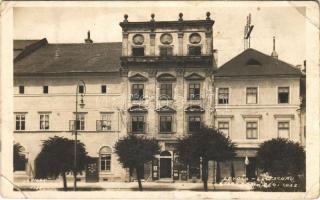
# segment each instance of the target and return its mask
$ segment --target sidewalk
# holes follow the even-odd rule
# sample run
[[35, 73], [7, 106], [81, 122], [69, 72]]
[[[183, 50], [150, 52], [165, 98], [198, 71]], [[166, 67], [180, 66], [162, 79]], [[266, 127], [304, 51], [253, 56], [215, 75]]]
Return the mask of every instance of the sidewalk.
[[[138, 191], [138, 182], [100, 182], [92, 183], [82, 182], [78, 182], [77, 185], [78, 189], [82, 191]], [[144, 191], [179, 191], [183, 190], [198, 191], [203, 191], [203, 183], [195, 183], [183, 182], [169, 183], [147, 182], [143, 182], [142, 184]], [[42, 182], [27, 182], [15, 183], [21, 190], [30, 191], [47, 190], [51, 191], [58, 190], [62, 190], [63, 185], [62, 181], [50, 181]], [[208, 191], [248, 191], [252, 188], [252, 184], [216, 184], [208, 183]], [[69, 181], [68, 184], [68, 188], [73, 188], [73, 182]]]

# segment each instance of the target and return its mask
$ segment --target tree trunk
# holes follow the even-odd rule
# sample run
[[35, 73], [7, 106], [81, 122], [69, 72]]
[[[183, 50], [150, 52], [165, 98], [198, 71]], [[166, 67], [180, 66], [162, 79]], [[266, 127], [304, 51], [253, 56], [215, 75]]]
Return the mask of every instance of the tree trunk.
[[218, 160], [216, 163], [217, 164], [216, 167], [216, 183], [220, 183], [221, 179], [220, 164]]
[[64, 191], [67, 191], [67, 183], [66, 176], [65, 172], [61, 172], [63, 173], [61, 174], [63, 179], [63, 187]]
[[234, 168], [233, 161], [231, 161], [231, 173], [230, 171], [231, 174], [230, 175], [232, 179], [232, 182], [235, 182], [235, 172]]
[[74, 190], [77, 190], [77, 172], [75, 171], [73, 171], [74, 179]]
[[141, 180], [141, 174], [140, 167], [138, 167], [136, 168], [138, 183], [139, 187], [139, 191], [143, 191]]
[[132, 172], [133, 170], [130, 166], [129, 169], [129, 182], [133, 181], [131, 180], [132, 176]]
[[202, 179], [204, 187], [204, 191], [208, 191], [208, 160], [206, 159], [202, 159]]

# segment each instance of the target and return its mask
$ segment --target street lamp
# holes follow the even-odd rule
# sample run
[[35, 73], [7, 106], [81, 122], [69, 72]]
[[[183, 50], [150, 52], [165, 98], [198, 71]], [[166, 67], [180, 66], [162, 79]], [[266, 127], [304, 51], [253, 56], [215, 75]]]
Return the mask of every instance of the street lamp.
[[[86, 86], [84, 81], [83, 80], [79, 80], [77, 84], [76, 95], [76, 109], [75, 116], [76, 114], [75, 127], [74, 125], [75, 129], [74, 152], [74, 191], [76, 191], [77, 185], [77, 131], [79, 127], [80, 129], [80, 125], [78, 117], [78, 96], [80, 92], [81, 94], [80, 104], [80, 108], [84, 108], [85, 104], [83, 98], [86, 92]], [[80, 86], [82, 86], [82, 91], [78, 91], [80, 90]]]

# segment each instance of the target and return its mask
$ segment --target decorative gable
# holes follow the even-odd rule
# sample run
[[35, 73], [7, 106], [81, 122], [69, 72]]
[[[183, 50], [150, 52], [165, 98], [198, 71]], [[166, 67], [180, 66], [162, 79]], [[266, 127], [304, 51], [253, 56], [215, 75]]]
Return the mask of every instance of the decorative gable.
[[130, 77], [129, 78], [130, 81], [143, 82], [148, 80], [149, 79], [144, 76], [138, 73]]
[[162, 74], [157, 77], [157, 81], [176, 81], [176, 77], [168, 73], [163, 73], [165, 74]]
[[156, 108], [156, 112], [163, 113], [174, 113], [177, 111], [172, 108], [168, 106], [164, 106], [162, 107], [161, 107], [157, 109]]
[[202, 80], [203, 80], [206, 78], [196, 73], [193, 73], [185, 77], [186, 80], [199, 80], [197, 81]]

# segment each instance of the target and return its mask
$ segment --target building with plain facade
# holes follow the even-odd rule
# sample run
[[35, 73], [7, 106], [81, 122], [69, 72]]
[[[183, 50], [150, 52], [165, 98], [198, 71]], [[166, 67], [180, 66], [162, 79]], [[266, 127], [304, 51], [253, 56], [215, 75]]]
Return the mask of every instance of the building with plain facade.
[[[178, 138], [186, 136], [199, 128], [201, 123], [218, 128], [237, 144], [237, 158], [233, 161], [221, 163], [209, 162], [209, 178], [214, 182], [217, 172], [221, 177], [230, 176], [232, 164], [237, 176], [247, 175], [251, 179], [257, 175], [254, 157], [259, 144], [264, 141], [276, 137], [287, 137], [295, 141], [301, 141], [300, 135], [299, 96], [300, 71], [288, 64], [252, 49], [248, 49], [218, 69], [215, 52], [213, 48], [214, 39], [212, 34], [214, 22], [208, 12], [204, 20], [184, 20], [181, 13], [177, 21], [156, 21], [155, 16], [151, 14], [151, 20], [144, 22], [129, 22], [127, 14], [120, 24], [122, 31], [122, 43], [95, 43], [91, 40], [89, 32], [84, 44], [50, 44], [44, 39], [37, 41], [15, 41], [14, 86], [15, 142], [23, 145], [27, 163], [15, 172], [15, 179], [32, 178], [35, 170], [34, 161], [41, 149], [41, 142], [55, 135], [73, 139], [75, 116], [75, 95], [78, 82], [82, 79], [87, 86], [78, 88], [86, 106], [78, 109], [79, 124], [78, 139], [85, 144], [89, 155], [94, 158], [98, 168], [99, 181], [124, 181], [128, 179], [128, 170], [122, 168], [113, 149], [115, 142], [130, 133], [158, 139], [162, 150], [153, 162], [144, 165], [144, 177], [146, 181], [159, 180], [179, 180], [186, 181], [193, 178], [200, 178], [201, 173], [199, 163], [182, 169], [178, 167], [175, 151], [175, 144]], [[80, 178], [84, 180], [85, 172]]]

